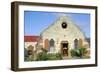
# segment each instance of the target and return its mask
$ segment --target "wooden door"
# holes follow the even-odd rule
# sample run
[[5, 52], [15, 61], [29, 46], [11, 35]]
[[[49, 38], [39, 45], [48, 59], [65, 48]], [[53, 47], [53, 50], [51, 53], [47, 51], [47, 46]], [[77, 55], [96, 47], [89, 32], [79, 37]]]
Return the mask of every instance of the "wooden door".
[[63, 57], [64, 56], [68, 56], [68, 42], [62, 42], [61, 45], [61, 49]]

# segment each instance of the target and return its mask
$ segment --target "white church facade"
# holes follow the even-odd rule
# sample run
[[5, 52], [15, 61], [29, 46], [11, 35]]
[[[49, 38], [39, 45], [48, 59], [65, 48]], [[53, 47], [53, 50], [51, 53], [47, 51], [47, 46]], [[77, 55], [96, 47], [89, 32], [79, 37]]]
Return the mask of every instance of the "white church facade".
[[60, 53], [64, 56], [68, 56], [68, 57], [72, 56], [70, 54], [70, 50], [73, 49], [80, 48], [84, 47], [89, 48], [89, 42], [87, 42], [85, 35], [77, 25], [73, 22], [72, 21], [69, 17], [65, 16], [61, 16], [63, 17], [60, 17], [57, 21], [52, 24], [53, 25], [47, 26], [49, 27], [45, 29], [40, 33], [40, 37], [41, 39], [35, 42], [38, 42], [34, 45], [32, 46], [36, 46], [37, 44], [48, 51], [48, 53]]

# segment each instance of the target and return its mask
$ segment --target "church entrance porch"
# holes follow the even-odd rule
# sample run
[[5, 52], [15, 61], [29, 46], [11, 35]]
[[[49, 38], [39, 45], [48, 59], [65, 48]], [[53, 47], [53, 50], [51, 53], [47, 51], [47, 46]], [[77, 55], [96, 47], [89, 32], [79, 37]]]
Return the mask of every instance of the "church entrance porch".
[[68, 41], [62, 41], [61, 44], [61, 50], [62, 56], [68, 56]]

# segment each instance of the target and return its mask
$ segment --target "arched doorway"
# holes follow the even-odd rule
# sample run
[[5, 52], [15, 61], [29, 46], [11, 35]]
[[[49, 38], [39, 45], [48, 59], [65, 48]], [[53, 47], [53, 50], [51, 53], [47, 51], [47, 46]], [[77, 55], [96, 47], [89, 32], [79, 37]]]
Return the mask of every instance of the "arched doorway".
[[68, 48], [69, 50], [68, 45], [68, 41], [62, 41], [61, 44], [61, 52], [63, 56], [68, 56]]

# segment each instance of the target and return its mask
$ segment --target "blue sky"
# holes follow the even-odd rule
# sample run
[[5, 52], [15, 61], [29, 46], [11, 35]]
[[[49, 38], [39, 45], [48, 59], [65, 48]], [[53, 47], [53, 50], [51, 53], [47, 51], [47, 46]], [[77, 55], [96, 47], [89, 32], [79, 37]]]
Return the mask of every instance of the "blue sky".
[[90, 14], [76, 13], [62, 13], [48, 12], [40, 12], [34, 11], [36, 12], [32, 11], [24, 11], [24, 28], [25, 26], [24, 33], [26, 35], [39, 35], [41, 31], [42, 31], [46, 28], [53, 23], [63, 14], [70, 17], [73, 22], [78, 26], [79, 26], [83, 33], [84, 32], [86, 36], [86, 37], [90, 37]]

